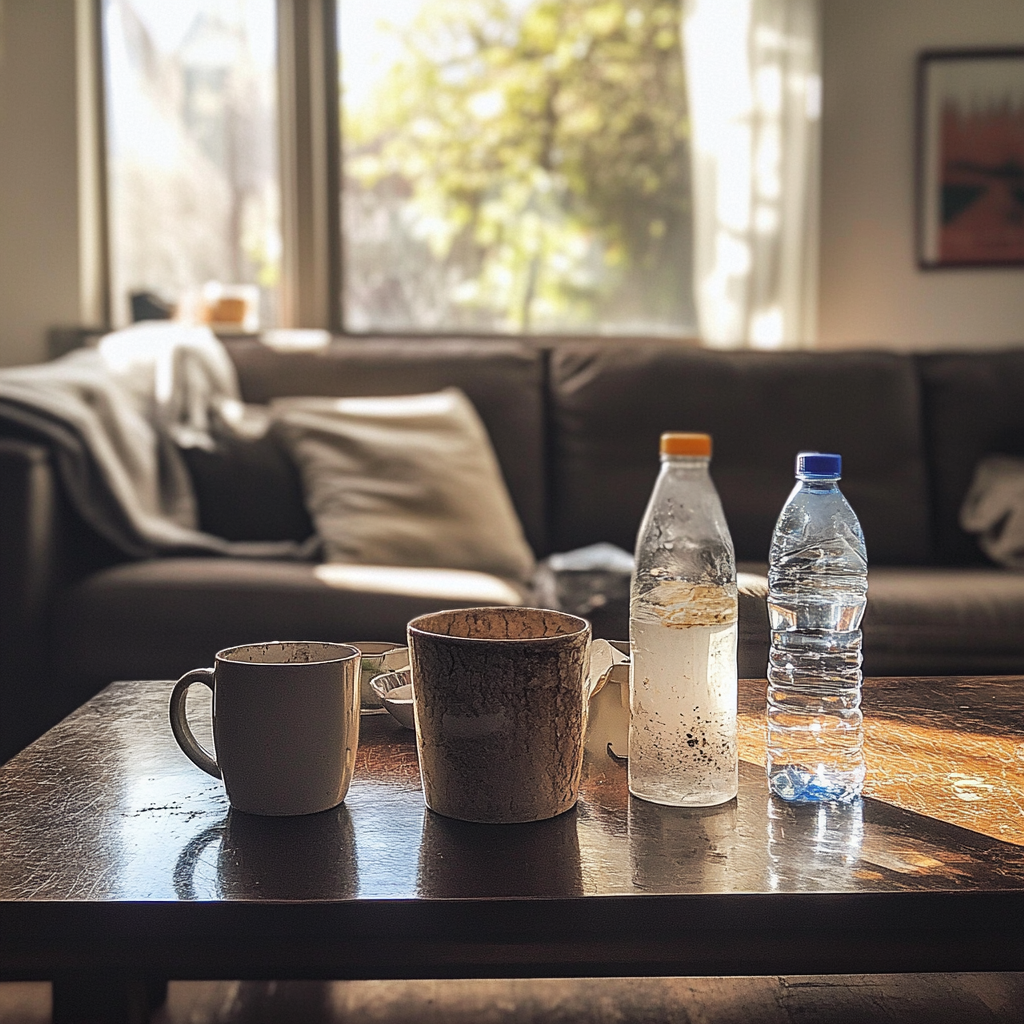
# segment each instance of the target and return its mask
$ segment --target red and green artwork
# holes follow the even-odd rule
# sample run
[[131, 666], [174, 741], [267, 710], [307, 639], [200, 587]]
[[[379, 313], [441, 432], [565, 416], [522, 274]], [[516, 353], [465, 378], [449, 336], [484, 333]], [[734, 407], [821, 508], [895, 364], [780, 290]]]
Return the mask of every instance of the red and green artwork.
[[943, 262], [1024, 262], [1024, 103], [1016, 105], [1005, 97], [985, 107], [971, 109], [951, 100], [944, 105], [941, 124], [941, 212], [940, 255]]
[[1024, 264], [1024, 50], [929, 51], [920, 56], [919, 135], [919, 231], [921, 264], [925, 267], [1001, 266]]

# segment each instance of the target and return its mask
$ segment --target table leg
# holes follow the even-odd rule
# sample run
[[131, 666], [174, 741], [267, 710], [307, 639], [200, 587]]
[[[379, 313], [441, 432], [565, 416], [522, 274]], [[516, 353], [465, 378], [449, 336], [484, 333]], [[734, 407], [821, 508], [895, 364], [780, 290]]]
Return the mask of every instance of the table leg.
[[52, 986], [53, 1002], [52, 1024], [146, 1024], [152, 1010], [163, 1004], [167, 996], [168, 980], [160, 978], [141, 979], [97, 973], [86, 975], [71, 975], [54, 979]]

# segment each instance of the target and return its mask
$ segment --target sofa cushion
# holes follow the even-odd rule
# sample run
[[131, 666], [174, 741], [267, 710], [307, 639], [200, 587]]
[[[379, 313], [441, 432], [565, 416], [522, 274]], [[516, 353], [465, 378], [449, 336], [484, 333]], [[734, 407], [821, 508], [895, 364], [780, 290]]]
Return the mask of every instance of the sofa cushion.
[[474, 405], [489, 434], [527, 538], [534, 552], [543, 557], [550, 549], [546, 533], [544, 382], [544, 362], [542, 352], [523, 343], [490, 339], [478, 340], [390, 339], [370, 338], [356, 341], [336, 341], [312, 351], [277, 351], [253, 339], [229, 339], [224, 343], [236, 365], [244, 401], [261, 404], [284, 396], [378, 396], [421, 393], [449, 387], [459, 387]]
[[658, 437], [665, 430], [703, 430], [713, 435], [712, 475], [721, 497], [739, 559], [765, 560], [776, 519], [794, 482], [794, 458], [799, 450], [838, 451], [844, 460], [843, 490], [863, 524], [871, 564], [914, 564], [928, 561], [931, 550], [927, 486], [915, 368], [909, 357], [877, 353], [779, 353], [721, 352], [639, 344], [631, 348], [580, 344], [563, 346], [553, 353], [550, 377], [553, 439], [551, 478], [553, 515], [551, 539], [556, 550], [566, 550], [605, 540], [631, 550], [658, 468]]
[[[1024, 673], [1024, 575], [996, 568], [868, 566], [868, 602], [863, 621], [864, 675], [878, 676]], [[741, 637], [751, 654], [759, 641], [755, 633], [759, 622], [763, 635], [760, 641], [766, 658], [769, 638], [766, 602], [763, 616], [757, 616], [748, 601], [746, 620], [741, 605]], [[745, 571], [762, 576], [767, 573], [767, 563], [743, 565]]]
[[260, 438], [251, 440], [223, 432], [217, 439], [217, 447], [211, 451], [200, 448], [182, 449], [196, 495], [200, 528], [206, 532], [234, 541], [306, 540], [314, 530], [303, 500], [302, 484], [296, 466], [275, 437], [269, 433]]
[[191, 668], [212, 665], [214, 653], [227, 646], [266, 640], [301, 639], [343, 642], [378, 640], [405, 643], [407, 622], [417, 615], [450, 607], [520, 603], [520, 590], [502, 579], [477, 573], [259, 561], [215, 558], [162, 558], [120, 565], [94, 574], [65, 591], [54, 616], [53, 628], [61, 640], [56, 670], [78, 679], [85, 677], [103, 682], [127, 678], [175, 678]]
[[271, 405], [275, 429], [300, 469], [307, 504], [322, 539], [326, 561], [479, 570], [528, 582], [535, 564], [485, 430], [471, 403], [459, 389], [449, 388], [432, 394], [388, 397], [276, 399]]
[[949, 567], [917, 567], [913, 568], [869, 567], [868, 603], [863, 623], [865, 673], [871, 675], [1024, 674], [1024, 574], [993, 568]]
[[960, 527], [958, 515], [978, 463], [988, 454], [1024, 455], [1024, 350], [937, 354], [919, 356], [925, 435], [933, 487], [934, 531], [937, 561], [947, 564], [985, 563], [976, 540]]

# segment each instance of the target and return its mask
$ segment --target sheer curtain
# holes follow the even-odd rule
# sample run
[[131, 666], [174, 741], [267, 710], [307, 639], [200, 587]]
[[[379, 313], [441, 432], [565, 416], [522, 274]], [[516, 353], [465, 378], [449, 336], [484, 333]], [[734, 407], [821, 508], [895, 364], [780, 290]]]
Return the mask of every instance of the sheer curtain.
[[683, 0], [683, 41], [690, 109], [694, 218], [694, 286], [700, 335], [705, 344], [718, 347], [806, 347], [815, 341], [817, 260], [820, 97], [819, 0]]

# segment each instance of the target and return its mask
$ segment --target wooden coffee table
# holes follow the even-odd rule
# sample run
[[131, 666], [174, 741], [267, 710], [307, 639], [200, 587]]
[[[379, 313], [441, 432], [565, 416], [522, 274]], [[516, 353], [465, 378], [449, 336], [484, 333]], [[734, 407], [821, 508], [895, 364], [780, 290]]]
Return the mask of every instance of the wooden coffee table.
[[[182, 756], [167, 726], [168, 681], [114, 683], [0, 770], [0, 980], [52, 979], [57, 1020], [116, 1018], [142, 990], [140, 979], [177, 979], [522, 977], [777, 974], [1023, 970], [1024, 953], [1024, 678], [873, 679], [865, 684], [869, 797], [851, 807], [785, 805], [769, 797], [761, 766], [763, 681], [741, 682], [741, 779], [738, 799], [720, 808], [689, 810], [659, 807], [628, 797], [624, 764], [605, 756], [588, 757], [580, 803], [561, 818], [529, 825], [483, 826], [451, 821], [424, 810], [413, 735], [385, 716], [364, 716], [355, 780], [345, 805], [324, 814], [294, 819], [263, 819], [230, 813], [222, 787]], [[196, 720], [209, 717], [196, 698]]]

